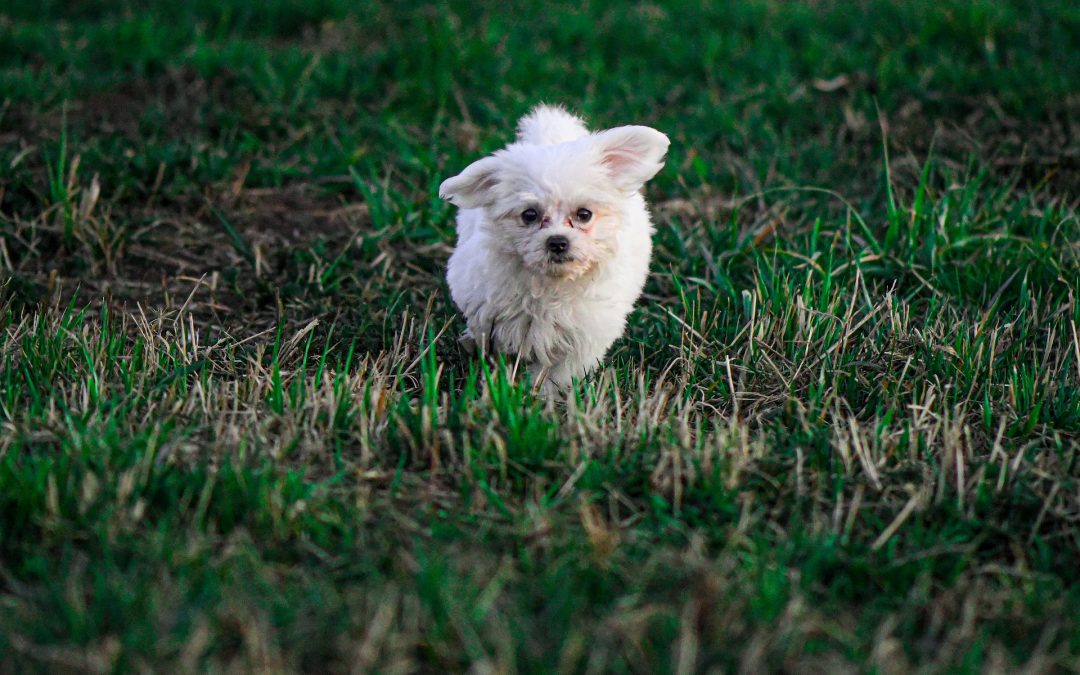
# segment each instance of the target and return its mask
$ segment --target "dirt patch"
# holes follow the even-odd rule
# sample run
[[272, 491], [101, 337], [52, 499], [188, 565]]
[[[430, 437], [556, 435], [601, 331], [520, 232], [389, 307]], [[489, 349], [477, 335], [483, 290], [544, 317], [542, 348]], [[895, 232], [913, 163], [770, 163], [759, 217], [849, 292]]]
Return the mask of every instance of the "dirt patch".
[[366, 205], [346, 203], [340, 196], [327, 195], [310, 186], [298, 184], [282, 188], [244, 189], [142, 210], [125, 210], [122, 238], [111, 254], [110, 264], [104, 263], [88, 240], [65, 246], [59, 233], [36, 227], [35, 249], [27, 254], [12, 276], [22, 303], [35, 303], [59, 293], [65, 302], [77, 293], [79, 304], [109, 304], [121, 312], [144, 312], [149, 316], [182, 308], [213, 334], [223, 331], [237, 334], [275, 326], [283, 307], [283, 289], [297, 282], [297, 268], [292, 259], [295, 252], [323, 241], [325, 249], [336, 253], [346, 249], [352, 236], [368, 222]]
[[319, 195], [316, 190], [306, 185], [295, 185], [282, 188], [266, 188], [242, 189], [237, 193], [225, 195], [222, 202], [223, 209], [231, 221], [239, 226], [256, 242], [268, 245], [293, 245], [321, 238], [332, 239], [347, 235], [351, 228], [368, 221], [368, 206], [362, 203], [347, 203], [339, 196]]
[[218, 194], [179, 218], [174, 214], [162, 214], [153, 230], [127, 250], [119, 278], [141, 282], [156, 281], [158, 288], [154, 294], [160, 302], [162, 290], [174, 294], [198, 280], [196, 295], [211, 304], [210, 308], [219, 313], [241, 312], [259, 292], [286, 281], [288, 258], [295, 250], [310, 246], [320, 239], [335, 249], [346, 246], [353, 233], [367, 222], [367, 205], [345, 203], [340, 197], [324, 195], [307, 185], [295, 185], [282, 188], [243, 189], [235, 193]]
[[11, 104], [3, 117], [3, 131], [0, 135], [0, 143], [20, 140], [31, 143], [58, 138], [66, 123], [69, 133], [86, 137], [105, 134], [119, 134], [130, 137], [138, 137], [143, 120], [150, 111], [163, 117], [154, 124], [174, 135], [184, 135], [215, 128], [215, 114], [224, 108], [236, 110], [236, 76], [225, 69], [208, 78], [189, 66], [182, 66], [169, 69], [156, 77], [135, 77], [107, 89], [86, 92], [74, 98], [45, 106], [21, 102]]
[[[885, 126], [894, 152], [893, 159], [905, 160], [897, 153], [910, 153], [909, 159], [922, 160], [929, 156], [961, 173], [972, 158], [999, 178], [1016, 180], [1017, 187], [1047, 189], [1054, 193], [1080, 197], [1080, 96], [1073, 96], [1062, 102], [1061, 108], [1041, 119], [1025, 121], [1009, 115], [992, 96], [964, 100], [970, 111], [960, 119], [932, 117], [918, 102], [909, 103], [887, 119]], [[917, 182], [921, 167], [913, 164], [910, 168], [915, 173], [911, 177]], [[869, 132], [880, 134], [880, 127], [875, 123]], [[862, 147], [872, 148], [865, 138]]]
[[140, 132], [140, 124], [150, 113], [161, 117], [153, 124], [174, 136], [189, 135], [217, 128], [219, 123], [216, 117], [221, 110], [227, 107], [236, 110], [238, 103], [235, 99], [236, 77], [229, 71], [223, 70], [208, 78], [187, 66], [170, 69], [160, 76], [151, 79], [137, 78], [108, 90], [87, 95], [73, 102], [68, 116], [73, 130], [86, 135], [117, 133], [129, 137], [137, 137]]

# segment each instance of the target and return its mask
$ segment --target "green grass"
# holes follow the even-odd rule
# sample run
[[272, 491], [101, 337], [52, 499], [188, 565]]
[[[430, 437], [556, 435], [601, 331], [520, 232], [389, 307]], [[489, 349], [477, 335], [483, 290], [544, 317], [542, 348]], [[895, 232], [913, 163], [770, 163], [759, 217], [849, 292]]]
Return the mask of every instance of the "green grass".
[[[10, 1], [0, 17], [0, 671], [449, 671], [686, 672], [718, 670], [988, 671], [1080, 669], [1080, 246], [1080, 59], [1080, 11], [1070, 2], [914, 2], [456, 3], [434, 6], [345, 2], [64, 3]], [[441, 276], [454, 239], [453, 209], [436, 198], [440, 181], [511, 138], [516, 119], [538, 101], [562, 102], [599, 125], [649, 123], [673, 139], [667, 167], [647, 188], [658, 230], [651, 278], [627, 331], [601, 370], [560, 406], [534, 398], [511, 365], [469, 359], [454, 342], [461, 328]]]

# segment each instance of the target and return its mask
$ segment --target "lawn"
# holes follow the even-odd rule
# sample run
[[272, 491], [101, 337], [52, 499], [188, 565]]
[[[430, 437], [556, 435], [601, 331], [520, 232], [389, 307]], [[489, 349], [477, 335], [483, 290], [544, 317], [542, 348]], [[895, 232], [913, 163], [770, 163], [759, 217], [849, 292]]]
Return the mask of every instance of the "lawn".
[[[1069, 0], [621, 2], [373, 3], [354, 0], [166, 2], [7, 0], [0, 8], [0, 672], [253, 671], [376, 672], [1018, 671], [1080, 671], [1080, 6]], [[565, 104], [599, 128], [636, 122], [662, 130], [673, 140], [666, 168], [646, 187], [658, 232], [647, 290], [603, 368], [559, 404], [536, 397], [511, 364], [472, 359], [455, 342], [462, 328], [442, 276], [454, 239], [453, 207], [437, 199], [439, 182], [511, 139], [516, 119], [539, 101]]]

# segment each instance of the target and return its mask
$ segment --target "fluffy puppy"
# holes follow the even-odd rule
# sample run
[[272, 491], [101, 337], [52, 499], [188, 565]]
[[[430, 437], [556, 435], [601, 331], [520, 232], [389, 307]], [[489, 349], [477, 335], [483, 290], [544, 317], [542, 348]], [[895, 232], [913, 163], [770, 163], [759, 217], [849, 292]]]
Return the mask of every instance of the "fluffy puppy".
[[458, 206], [457, 244], [448, 264], [447, 278], [453, 299], [468, 324], [463, 343], [477, 345], [483, 353], [495, 351], [510, 355], [529, 365], [534, 381], [551, 395], [594, 369], [624, 330], [626, 318], [641, 293], [648, 272], [653, 228], [641, 187], [661, 169], [670, 140], [662, 133], [645, 126], [626, 126], [590, 133], [580, 119], [557, 107], [540, 106], [519, 121], [517, 141], [441, 183], [439, 196]]

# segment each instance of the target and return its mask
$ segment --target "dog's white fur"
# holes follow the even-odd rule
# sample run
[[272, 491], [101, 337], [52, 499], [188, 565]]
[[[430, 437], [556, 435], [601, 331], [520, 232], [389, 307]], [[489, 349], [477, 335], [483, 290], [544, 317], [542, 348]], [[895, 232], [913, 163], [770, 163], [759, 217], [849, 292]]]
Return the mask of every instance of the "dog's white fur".
[[[640, 188], [662, 168], [669, 141], [664, 134], [644, 126], [624, 126], [590, 134], [581, 120], [560, 108], [542, 105], [520, 120], [516, 142], [476, 162], [441, 184], [439, 195], [461, 208], [457, 218], [458, 243], [448, 263], [447, 277], [453, 300], [465, 317], [468, 329], [463, 341], [520, 358], [548, 394], [558, 391], [595, 368], [625, 328], [625, 320], [642, 290], [648, 272], [653, 226]], [[549, 251], [550, 236], [565, 236], [569, 248], [563, 256]], [[533, 223], [526, 222], [529, 208], [537, 214]]]

